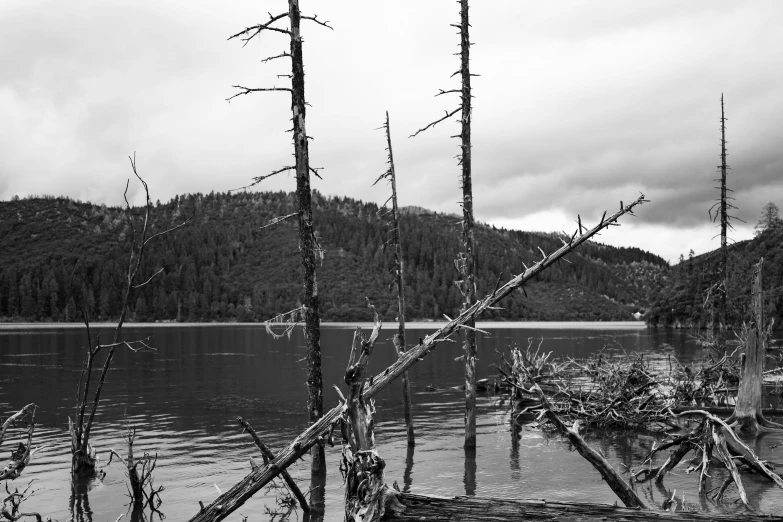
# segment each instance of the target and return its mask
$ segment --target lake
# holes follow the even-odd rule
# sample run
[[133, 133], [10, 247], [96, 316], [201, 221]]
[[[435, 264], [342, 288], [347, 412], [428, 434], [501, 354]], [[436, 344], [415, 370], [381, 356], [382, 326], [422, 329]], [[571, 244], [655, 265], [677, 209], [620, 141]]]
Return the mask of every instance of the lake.
[[[91, 440], [105, 465], [110, 447], [126, 455], [123, 438], [126, 420], [138, 430], [134, 450], [159, 454], [154, 484], [164, 485], [162, 510], [170, 521], [188, 519], [199, 510], [199, 500], [207, 504], [250, 472], [249, 458], [261, 461], [258, 451], [234, 419], [241, 414], [275, 452], [306, 427], [306, 355], [301, 328], [290, 339], [273, 340], [260, 325], [130, 325], [123, 328], [126, 340], [152, 336], [153, 353], [118, 349], [104, 389]], [[508, 406], [489, 394], [479, 394], [477, 416], [478, 447], [474, 454], [463, 450], [464, 393], [450, 388], [464, 383], [459, 344], [443, 344], [410, 370], [417, 444], [409, 453], [405, 438], [400, 382], [394, 383], [376, 397], [376, 444], [387, 464], [386, 480], [414, 493], [437, 495], [472, 495], [608, 503], [618, 500], [594, 469], [564, 442], [532, 428], [511, 429]], [[16, 485], [21, 487], [34, 478], [37, 491], [24, 507], [59, 520], [114, 521], [127, 508], [125, 467], [115, 462], [105, 469], [106, 477], [71, 487], [68, 418], [74, 411], [76, 388], [86, 343], [83, 327], [0, 325], [0, 405], [3, 417], [32, 401], [38, 405], [33, 447], [46, 446], [37, 453]], [[513, 341], [525, 345], [530, 337], [555, 356], [585, 357], [609, 345], [692, 362], [705, 356], [687, 331], [647, 330], [639, 323], [525, 323], [480, 325], [491, 333], [479, 339], [477, 377], [491, 377], [500, 353]], [[354, 330], [350, 325], [324, 325], [322, 337], [325, 410], [338, 404], [333, 383], [345, 390], [343, 376]], [[699, 501], [696, 478], [679, 468], [665, 480], [666, 491], [640, 485], [641, 498], [658, 505], [676, 489], [678, 500], [685, 491], [687, 504], [695, 509], [712, 511], [737, 510], [733, 485], [723, 505]], [[655, 439], [652, 435], [593, 434], [586, 437], [621, 471], [624, 465], [637, 467]], [[322, 496], [326, 521], [343, 521], [343, 482], [339, 471], [340, 445], [327, 449], [328, 472]], [[783, 492], [755, 476], [742, 476], [753, 507], [764, 513], [783, 514]], [[388, 324], [381, 333], [369, 367], [374, 374], [396, 360], [390, 338], [396, 325]], [[261, 491], [239, 511], [251, 520], [266, 520], [265, 507], [274, 507], [274, 494]], [[762, 458], [780, 462], [782, 435], [770, 434], [756, 439], [753, 446]], [[310, 485], [309, 462], [305, 459], [288, 469], [305, 492]], [[433, 322], [409, 326], [409, 344], [438, 328]], [[1, 449], [6, 456], [18, 439], [15, 431]], [[109, 342], [112, 330], [96, 326], [93, 331]], [[425, 391], [428, 385], [438, 386], [439, 391]], [[237, 512], [227, 520], [241, 521]], [[712, 487], [720, 484], [717, 470]]]

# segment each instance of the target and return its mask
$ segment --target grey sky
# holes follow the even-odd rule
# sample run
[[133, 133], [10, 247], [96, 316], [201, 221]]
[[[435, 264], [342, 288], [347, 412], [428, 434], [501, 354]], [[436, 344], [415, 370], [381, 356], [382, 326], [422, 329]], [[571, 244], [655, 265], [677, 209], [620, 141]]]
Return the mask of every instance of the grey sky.
[[[746, 226], [739, 226], [735, 239], [748, 238], [764, 203], [771, 200], [783, 207], [783, 129], [782, 3], [775, 1], [570, 1], [548, 2], [473, 0], [471, 8], [474, 84], [474, 195], [478, 220], [524, 229], [571, 230], [576, 212], [589, 222], [642, 192], [652, 201], [640, 209], [632, 225], [606, 231], [598, 240], [617, 245], [639, 246], [672, 260], [692, 247], [698, 253], [718, 246], [708, 219], [719, 156], [719, 98], [726, 94], [731, 185]], [[119, 204], [130, 169], [126, 155], [135, 152], [154, 199], [166, 200], [178, 193], [226, 191], [291, 162], [289, 99], [285, 93], [254, 94], [226, 102], [234, 83], [254, 87], [285, 84], [290, 65], [283, 59], [260, 65], [260, 59], [288, 49], [286, 36], [271, 32], [243, 48], [227, 36], [287, 9], [285, 0], [193, 0], [73, 1], [3, 0], [0, 13], [0, 200], [19, 194], [60, 194], [100, 203]], [[366, 2], [300, 0], [303, 11], [330, 21], [335, 32], [308, 22], [303, 28], [309, 132], [312, 136], [311, 165], [325, 167], [324, 180], [312, 183], [321, 192], [382, 202], [386, 189], [369, 187], [384, 167], [384, 138], [378, 130], [386, 110], [390, 111], [401, 203], [458, 213], [458, 182], [456, 120], [443, 123], [412, 140], [407, 136], [456, 105], [456, 99], [433, 94], [456, 86], [458, 38], [450, 24], [458, 21], [457, 4], [451, 0]], [[294, 190], [293, 178], [281, 174], [258, 188]]]

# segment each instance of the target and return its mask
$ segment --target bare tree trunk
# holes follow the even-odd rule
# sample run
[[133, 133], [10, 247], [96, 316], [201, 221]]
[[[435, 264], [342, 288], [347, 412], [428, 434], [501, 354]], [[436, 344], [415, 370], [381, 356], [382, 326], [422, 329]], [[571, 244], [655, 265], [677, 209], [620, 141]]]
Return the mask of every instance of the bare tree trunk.
[[721, 99], [721, 183], [720, 210], [721, 247], [720, 262], [720, 281], [718, 287], [719, 292], [718, 313], [718, 347], [720, 355], [725, 355], [726, 351], [726, 323], [727, 319], [726, 314], [727, 292], [727, 270], [728, 256], [727, 247], [728, 211], [727, 176], [728, 167], [727, 162], [725, 131], [725, 123], [724, 102], [722, 94]]
[[[460, 32], [461, 40], [461, 68], [462, 88], [461, 151], [463, 201], [462, 240], [465, 253], [459, 264], [463, 276], [462, 289], [463, 300], [462, 311], [469, 309], [476, 302], [476, 292], [475, 277], [476, 265], [475, 246], [473, 226], [474, 222], [471, 169], [472, 162], [471, 145], [471, 92], [469, 60], [470, 49], [468, 0], [460, 0], [461, 14]], [[471, 321], [464, 332], [465, 384], [465, 448], [472, 448], [476, 446], [476, 423], [475, 419], [476, 389], [475, 361], [476, 355], [476, 343], [475, 322]]]
[[[134, 351], [149, 349], [147, 342], [149, 338], [133, 341], [121, 341], [121, 335], [129, 304], [133, 301], [136, 291], [150, 283], [157, 275], [163, 272], [162, 268], [143, 283], [136, 284], [138, 274], [141, 267], [146, 245], [154, 239], [185, 226], [193, 216], [170, 228], [148, 236], [148, 230], [151, 218], [152, 205], [147, 184], [138, 173], [135, 156], [129, 158], [134, 175], [142, 183], [146, 197], [144, 215], [138, 232], [127, 196], [128, 183], [125, 190], [126, 214], [128, 225], [132, 232], [129, 258], [120, 316], [114, 331], [112, 344], [92, 346], [88, 315], [83, 307], [82, 312], [87, 332], [88, 352], [77, 387], [77, 400], [75, 420], [69, 419], [69, 429], [71, 438], [72, 464], [71, 471], [73, 475], [92, 472], [95, 466], [96, 452], [89, 442], [92, 428], [105, 380], [117, 347], [124, 346]], [[90, 389], [91, 374], [96, 355], [102, 349], [108, 349], [97, 387], [95, 391], [89, 415], [85, 422], [85, 415]]]
[[751, 433], [762, 431], [766, 428], [781, 428], [779, 424], [766, 420], [762, 412], [763, 368], [766, 352], [766, 331], [763, 310], [762, 272], [763, 258], [754, 266], [751, 291], [751, 304], [752, 316], [747, 338], [743, 368], [734, 412], [726, 423], [733, 423], [732, 427], [740, 431]]
[[373, 415], [375, 411], [373, 402], [365, 396], [366, 368], [381, 327], [377, 313], [374, 313], [374, 327], [370, 337], [366, 340], [359, 328], [355, 333], [347, 369], [345, 373], [345, 381], [349, 388], [348, 395], [345, 403], [347, 411], [342, 421], [344, 425], [344, 442], [343, 457], [346, 464], [345, 521], [379, 522], [390, 504], [395, 502], [396, 492], [385, 484], [384, 474], [385, 462], [380, 456], [375, 448]]
[[[396, 175], [394, 164], [390, 131], [389, 115], [387, 110], [385, 127], [387, 139], [389, 168], [388, 175], [390, 180], [392, 192], [392, 216], [393, 238], [395, 250], [394, 256], [396, 271], [396, 281], [398, 292], [398, 332], [394, 339], [394, 344], [399, 358], [406, 350], [405, 323], [405, 297], [404, 264], [401, 246], [401, 238], [399, 218], [399, 210], [397, 198]], [[402, 376], [402, 381], [404, 408], [408, 446], [415, 446], [414, 428], [412, 417], [412, 408], [410, 383], [407, 370]]]
[[[292, 98], [293, 134], [296, 163], [297, 194], [299, 217], [299, 238], [303, 270], [303, 294], [302, 299], [305, 312], [305, 333], [308, 363], [308, 411], [310, 423], [315, 422], [323, 416], [323, 388], [321, 366], [320, 331], [319, 301], [316, 277], [316, 250], [311, 203], [310, 172], [308, 146], [305, 121], [306, 110], [302, 42], [300, 27], [301, 18], [298, 0], [289, 0], [290, 36], [290, 52], [292, 60]], [[323, 444], [317, 444], [312, 449], [312, 471], [322, 473], [325, 469]]]

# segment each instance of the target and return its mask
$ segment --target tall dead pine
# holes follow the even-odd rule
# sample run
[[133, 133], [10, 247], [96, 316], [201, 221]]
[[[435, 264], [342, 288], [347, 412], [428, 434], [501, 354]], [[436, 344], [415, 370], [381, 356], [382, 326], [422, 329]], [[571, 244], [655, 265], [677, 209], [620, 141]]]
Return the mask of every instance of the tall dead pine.
[[[309, 163], [308, 138], [306, 131], [306, 106], [301, 28], [301, 20], [310, 20], [331, 29], [328, 23], [317, 19], [317, 15], [307, 16], [301, 14], [298, 0], [288, 0], [289, 11], [272, 17], [266, 22], [247, 28], [228, 39], [240, 38], [245, 44], [264, 31], [280, 32], [290, 37], [290, 51], [262, 60], [266, 62], [287, 57], [291, 59], [291, 87], [252, 88], [233, 86], [241, 91], [228, 99], [253, 92], [276, 91], [288, 91], [291, 96], [295, 165], [281, 168], [268, 175], [257, 177], [250, 186], [278, 173], [295, 170], [297, 182], [297, 212], [273, 222], [279, 222], [287, 218], [298, 217], [299, 245], [303, 270], [302, 311], [304, 317], [308, 364], [308, 412], [310, 422], [314, 422], [323, 416], [323, 390], [321, 366], [319, 301], [316, 277], [316, 257], [322, 253], [315, 240], [311, 199], [310, 173], [319, 174]], [[312, 449], [312, 470], [319, 473], [325, 471], [324, 448], [319, 444]], [[274, 25], [285, 18], [289, 19], [290, 29], [281, 28]]]
[[[461, 133], [457, 137], [461, 139], [459, 162], [462, 168], [461, 185], [463, 193], [462, 204], [463, 213], [461, 238], [463, 250], [454, 262], [461, 278], [457, 283], [462, 294], [462, 311], [468, 310], [476, 301], [476, 287], [475, 276], [477, 261], [475, 248], [472, 179], [471, 127], [472, 111], [471, 77], [470, 68], [469, 7], [468, 0], [459, 0], [460, 8], [460, 24], [451, 24], [459, 29], [460, 41], [460, 63], [461, 89], [441, 90], [436, 96], [451, 93], [460, 93], [461, 103], [457, 108], [413, 134], [414, 136], [459, 112], [461, 116]], [[465, 448], [472, 448], [476, 446], [475, 405], [476, 401], [476, 379], [475, 372], [476, 346], [475, 323], [471, 321], [464, 330], [465, 396], [466, 405], [465, 418]]]
[[727, 234], [729, 229], [734, 230], [730, 220], [738, 218], [729, 214], [729, 210], [738, 208], [731, 203], [734, 199], [729, 193], [733, 191], [727, 187], [727, 171], [731, 168], [727, 165], [726, 138], [726, 120], [724, 108], [724, 99], [722, 94], [721, 99], [721, 163], [718, 167], [721, 175], [719, 182], [720, 197], [710, 210], [713, 222], [719, 221], [721, 243], [719, 267], [719, 280], [715, 287], [717, 292], [717, 323], [718, 331], [717, 344], [720, 357], [726, 352], [727, 305], [728, 277], [728, 238]]
[[[402, 254], [399, 213], [397, 197], [396, 172], [394, 165], [390, 128], [389, 114], [387, 110], [384, 127], [387, 139], [388, 169], [375, 181], [374, 185], [383, 179], [388, 180], [392, 193], [381, 211], [385, 210], [386, 203], [392, 202], [392, 207], [388, 211], [390, 218], [391, 237], [384, 245], [391, 243], [394, 249], [394, 261], [395, 281], [398, 292], [398, 331], [392, 340], [399, 358], [406, 350], [405, 323], [405, 298], [404, 263]], [[415, 439], [412, 415], [412, 405], [409, 379], [407, 370], [402, 376], [404, 411], [407, 435], [408, 446], [415, 446]]]

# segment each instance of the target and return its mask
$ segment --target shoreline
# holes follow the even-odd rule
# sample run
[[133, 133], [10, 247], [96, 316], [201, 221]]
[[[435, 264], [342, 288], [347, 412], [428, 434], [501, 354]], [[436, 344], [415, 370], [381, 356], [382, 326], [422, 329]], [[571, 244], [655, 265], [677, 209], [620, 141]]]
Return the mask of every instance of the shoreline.
[[[518, 329], [620, 329], [640, 330], [648, 328], [643, 321], [551, 321], [509, 322], [477, 321], [476, 327], [482, 329], [495, 328]], [[125, 322], [122, 327], [135, 328], [192, 327], [250, 327], [265, 328], [265, 323], [259, 322], [169, 322], [141, 323]], [[86, 327], [82, 323], [30, 322], [0, 323], [0, 331], [23, 330], [63, 329], [78, 329]], [[427, 329], [435, 330], [445, 325], [447, 321], [412, 321], [406, 323], [406, 329], [416, 330]], [[324, 322], [320, 325], [327, 328], [334, 328], [373, 327], [371, 322]], [[107, 322], [90, 323], [90, 328], [114, 328], [117, 323]], [[384, 324], [388, 328], [397, 323], [391, 321]]]

